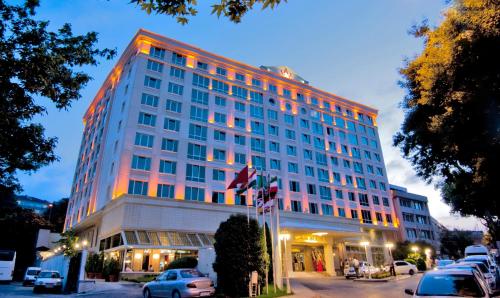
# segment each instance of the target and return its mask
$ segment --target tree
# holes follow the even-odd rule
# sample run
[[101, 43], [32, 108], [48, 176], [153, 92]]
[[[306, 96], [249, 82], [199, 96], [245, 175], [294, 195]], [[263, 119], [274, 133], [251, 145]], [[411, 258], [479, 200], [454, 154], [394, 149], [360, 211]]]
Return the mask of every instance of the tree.
[[401, 105], [406, 115], [401, 130], [394, 137], [394, 145], [399, 147], [404, 155], [412, 164], [418, 175], [430, 183], [434, 181], [441, 190], [444, 202], [451, 206], [452, 211], [463, 216], [475, 216], [482, 220], [494, 239], [500, 239], [500, 200], [495, 199], [500, 175], [500, 54], [500, 2], [495, 0], [457, 0], [446, 12], [444, 21], [436, 28], [431, 28], [425, 24], [414, 28], [413, 33], [424, 40], [425, 48], [419, 56], [408, 62], [401, 71], [403, 79], [400, 85], [408, 91]]
[[63, 231], [66, 214], [69, 198], [63, 198], [51, 204], [52, 206], [45, 210], [43, 217], [50, 222], [52, 226], [51, 228], [52, 232], [60, 233]]
[[273, 269], [273, 257], [272, 252], [273, 252], [270, 229], [268, 225], [267, 222], [265, 226], [266, 240], [266, 250], [268, 257], [267, 256], [268, 262], [268, 279], [269, 283], [273, 283], [274, 282]]
[[76, 69], [89, 65], [95, 66], [99, 57], [110, 59], [115, 55], [115, 50], [105, 49], [96, 49], [97, 35], [94, 31], [83, 35], [74, 35], [69, 24], [63, 25], [57, 32], [48, 31], [49, 22], [34, 20], [35, 10], [39, 4], [39, 0], [26, 0], [23, 5], [8, 5], [5, 0], [0, 0], [0, 70], [0, 136], [0, 197], [22, 190], [14, 174], [18, 171], [32, 172], [58, 159], [54, 152], [58, 138], [44, 136], [44, 126], [33, 122], [34, 116], [46, 114], [46, 107], [42, 105], [41, 97], [48, 99], [59, 109], [68, 109], [72, 102], [80, 98], [80, 91], [92, 77]]
[[217, 272], [218, 287], [226, 296], [233, 297], [243, 297], [248, 296], [248, 285], [251, 271], [257, 271], [260, 277], [263, 277], [265, 272], [265, 262], [264, 253], [265, 249], [262, 244], [262, 231], [259, 227], [257, 221], [252, 218], [248, 224], [246, 215], [233, 215], [226, 221], [221, 223], [215, 234], [215, 242], [214, 246], [216, 254], [216, 258], [213, 267], [215, 272]]
[[448, 230], [443, 231], [441, 235], [441, 246], [440, 250], [442, 255], [446, 255], [450, 258], [457, 259], [462, 258], [464, 255], [465, 246], [466, 247], [475, 243], [472, 239], [470, 232], [466, 231], [456, 230], [456, 229], [452, 231]]
[[[132, 0], [129, 2], [134, 3], [149, 14], [154, 12], [171, 16], [176, 18], [177, 22], [184, 25], [188, 23], [188, 17], [192, 16], [196, 16], [198, 12], [196, 8], [197, 2], [196, 0]], [[261, 4], [263, 10], [267, 8], [273, 8], [283, 2], [287, 2], [287, 0], [220, 0], [219, 4], [212, 4], [212, 14], [215, 13], [218, 17], [223, 16], [229, 18], [229, 20], [235, 23], [239, 23], [244, 15], [249, 11], [253, 9], [255, 4], [257, 3]]]

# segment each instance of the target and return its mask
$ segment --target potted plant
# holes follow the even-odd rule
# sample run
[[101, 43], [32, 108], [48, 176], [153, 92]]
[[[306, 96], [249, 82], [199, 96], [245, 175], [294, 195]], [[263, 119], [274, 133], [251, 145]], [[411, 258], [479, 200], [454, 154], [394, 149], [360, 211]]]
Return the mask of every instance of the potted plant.
[[99, 254], [94, 254], [96, 255], [95, 260], [96, 260], [95, 267], [95, 278], [98, 279], [102, 279], [103, 277], [103, 273], [102, 275], [103, 269], [104, 256], [102, 252]]
[[87, 259], [86, 261], [85, 270], [87, 274], [87, 277], [91, 279], [95, 278], [96, 266], [96, 258], [97, 254], [90, 254]]
[[105, 281], [110, 282], [114, 282], [118, 281], [118, 276], [120, 272], [120, 268], [119, 263], [116, 259], [110, 258], [104, 262], [103, 271], [103, 273]]

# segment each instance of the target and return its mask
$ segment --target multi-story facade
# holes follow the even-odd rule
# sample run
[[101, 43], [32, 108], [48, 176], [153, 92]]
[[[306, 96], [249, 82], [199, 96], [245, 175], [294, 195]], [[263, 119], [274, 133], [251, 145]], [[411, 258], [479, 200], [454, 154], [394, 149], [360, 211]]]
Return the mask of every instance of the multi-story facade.
[[421, 195], [410, 193], [403, 187], [394, 185], [390, 185], [391, 194], [399, 223], [399, 241], [405, 241], [407, 240], [412, 242], [419, 241], [424, 241], [432, 244], [435, 249], [439, 251], [439, 232], [436, 225], [437, 221], [431, 217], [427, 202], [428, 201], [427, 197]]
[[[279, 178], [280, 231], [289, 235], [287, 267], [294, 270], [316, 270], [311, 258], [320, 258], [327, 272], [333, 274], [342, 257], [368, 258], [379, 265], [388, 254], [384, 246], [385, 242], [394, 240], [397, 224], [390, 194], [378, 133], [375, 109], [317, 89], [286, 67], [253, 67], [141, 29], [126, 49], [97, 94], [84, 117], [85, 126], [65, 224], [66, 229], [74, 228], [96, 250], [102, 250], [120, 258], [124, 265], [134, 271], [148, 270], [151, 265], [157, 272], [175, 257], [187, 254], [197, 255], [200, 250], [211, 247], [214, 234], [220, 223], [234, 213], [247, 213], [247, 205], [252, 205], [251, 190], [248, 196], [235, 196], [235, 192], [225, 188], [245, 165]], [[370, 241], [369, 254], [358, 244], [362, 240]]]

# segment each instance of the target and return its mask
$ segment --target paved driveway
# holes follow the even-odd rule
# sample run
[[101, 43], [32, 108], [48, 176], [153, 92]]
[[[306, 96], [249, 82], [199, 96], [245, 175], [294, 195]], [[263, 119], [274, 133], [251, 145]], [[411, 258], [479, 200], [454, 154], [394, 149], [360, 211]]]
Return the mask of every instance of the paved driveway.
[[9, 297], [17, 297], [21, 298], [26, 297], [54, 298], [73, 298], [77, 297], [86, 298], [102, 297], [109, 298], [135, 298], [142, 297], [141, 286], [134, 284], [129, 284], [117, 285], [114, 289], [110, 290], [100, 291], [92, 293], [82, 294], [72, 294], [68, 295], [56, 294], [33, 294], [33, 287], [24, 287], [19, 283], [12, 283], [10, 284], [0, 284], [0, 298]]
[[406, 279], [387, 282], [355, 282], [352, 280], [347, 280], [344, 278], [333, 277], [315, 278], [296, 278], [294, 279], [306, 287], [323, 297], [344, 297], [387, 298], [398, 298], [405, 297], [404, 290], [406, 288], [415, 288], [422, 275], [419, 274]]

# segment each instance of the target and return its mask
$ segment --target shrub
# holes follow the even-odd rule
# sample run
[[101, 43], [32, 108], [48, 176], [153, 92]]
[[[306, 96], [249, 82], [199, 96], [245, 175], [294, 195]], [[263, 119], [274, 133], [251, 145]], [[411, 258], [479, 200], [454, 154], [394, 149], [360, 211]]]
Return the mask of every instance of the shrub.
[[113, 275], [116, 276], [120, 273], [121, 269], [119, 265], [119, 263], [116, 259], [110, 258], [104, 262], [103, 269], [103, 275], [106, 280], [109, 280], [109, 276]]
[[85, 267], [86, 272], [91, 273], [98, 273], [102, 272], [103, 266], [103, 254], [92, 253], [88, 256]]
[[416, 265], [417, 265], [417, 263], [415, 259], [409, 258], [407, 258], [403, 260], [411, 264]]
[[371, 275], [372, 279], [380, 279], [387, 278], [391, 276], [390, 272], [376, 272], [378, 273], [374, 273]]
[[418, 260], [417, 258], [416, 265], [418, 270], [421, 271], [425, 271], [427, 270], [427, 266], [425, 260], [423, 258], [419, 258]]
[[198, 262], [196, 258], [192, 257], [182, 257], [178, 259], [173, 261], [168, 265], [166, 269], [168, 270], [170, 269], [189, 268], [194, 268], [197, 266]]

